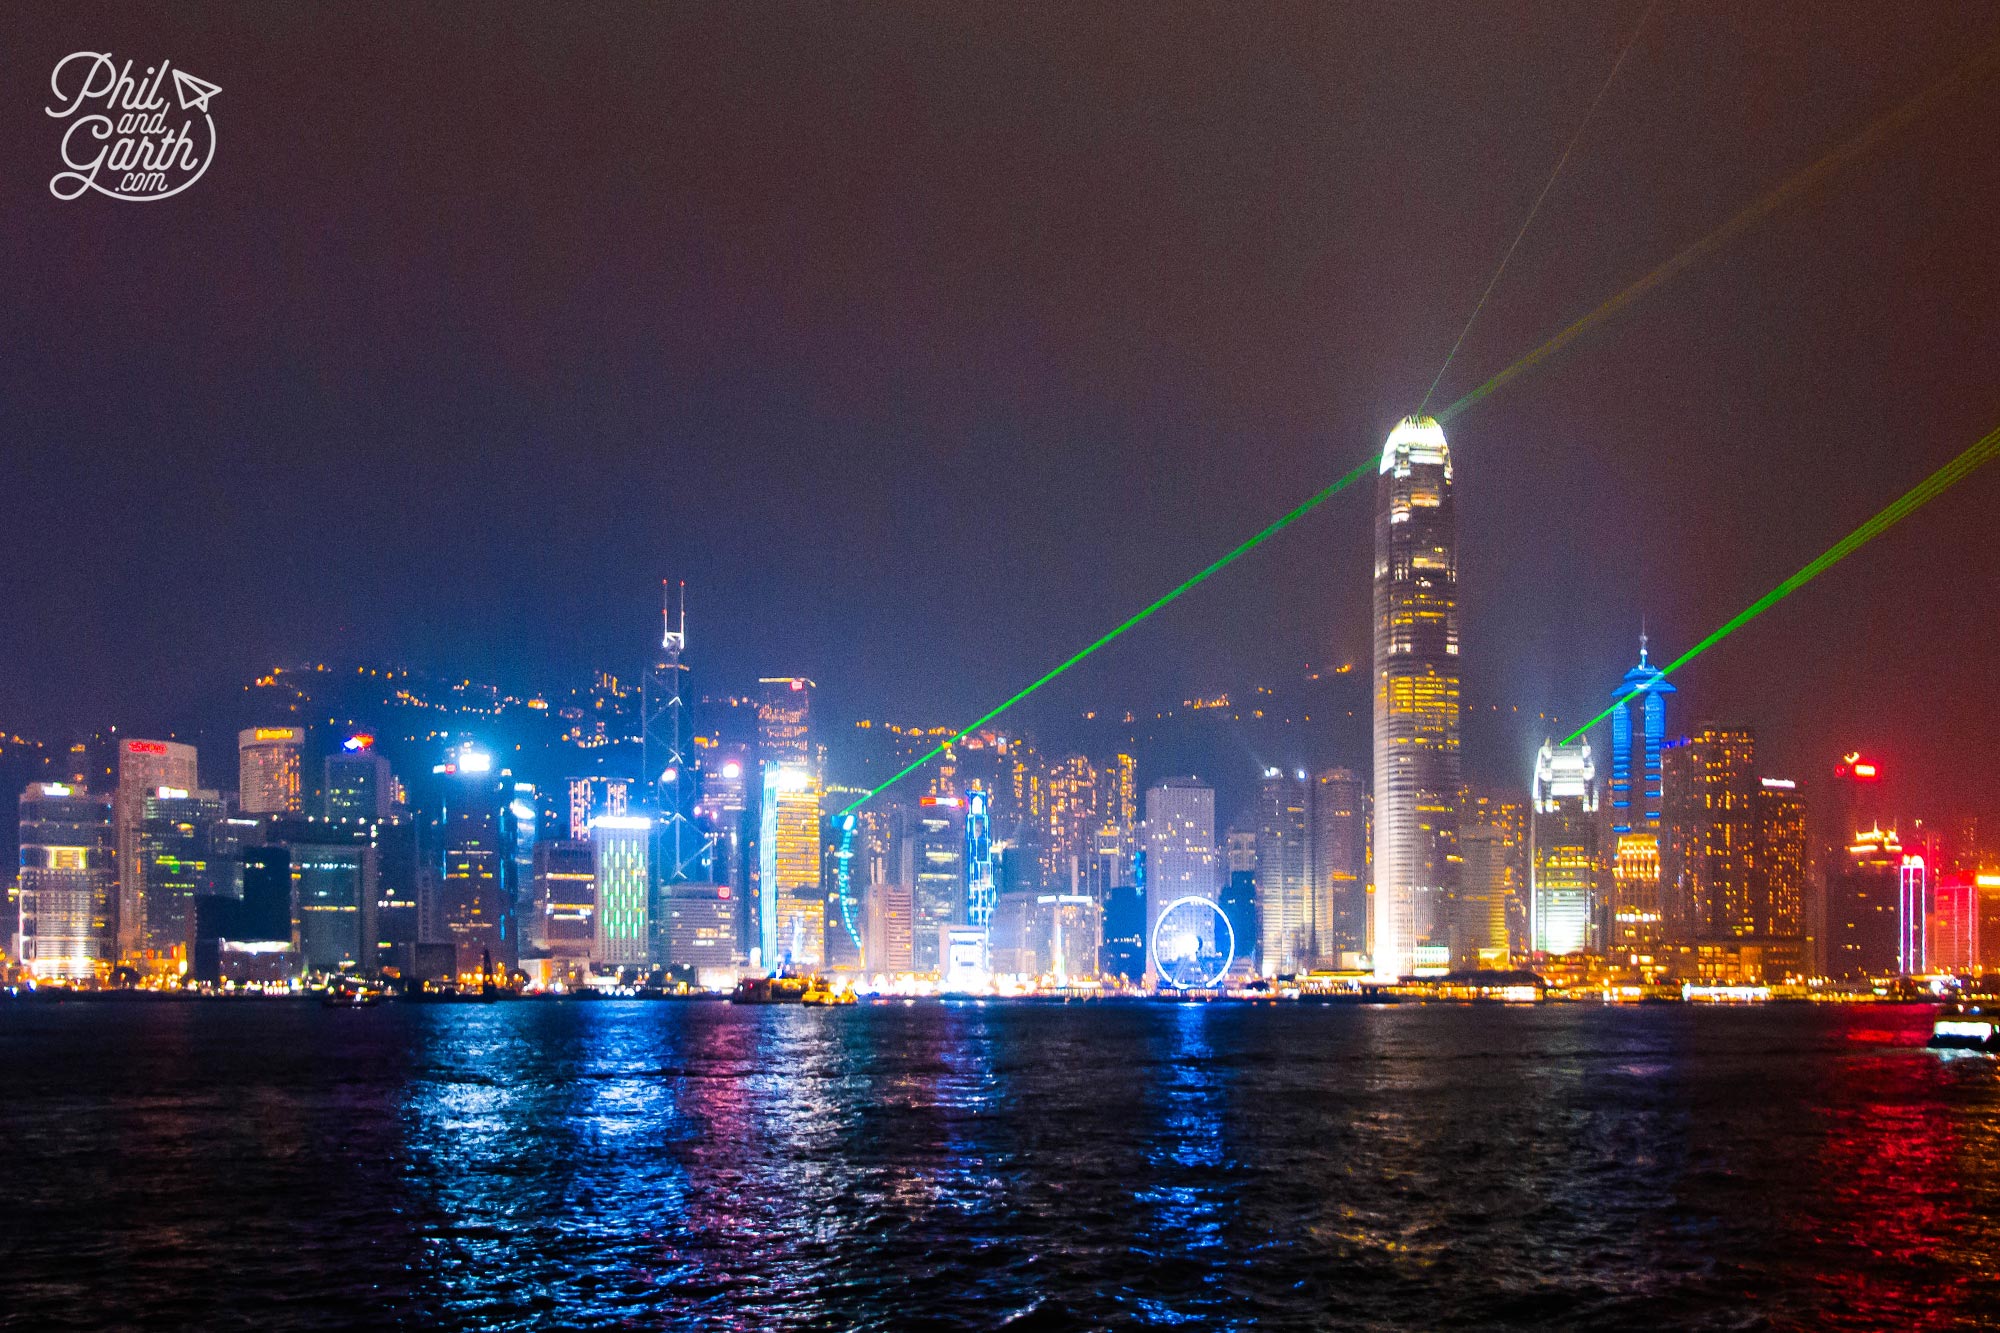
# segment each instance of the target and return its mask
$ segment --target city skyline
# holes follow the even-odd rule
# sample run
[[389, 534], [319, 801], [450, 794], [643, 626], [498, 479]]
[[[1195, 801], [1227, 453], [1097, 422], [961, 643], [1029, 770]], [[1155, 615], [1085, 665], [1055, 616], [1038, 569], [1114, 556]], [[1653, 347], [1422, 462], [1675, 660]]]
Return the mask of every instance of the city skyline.
[[[1012, 17], [915, 39], [929, 66], [894, 44], [838, 35], [858, 76], [802, 68], [799, 33], [759, 57], [794, 91], [740, 114], [762, 137], [722, 152], [727, 181], [802, 166], [826, 117], [850, 131], [836, 159], [861, 178], [928, 182], [847, 199], [808, 172], [828, 222], [797, 253], [770, 191], [742, 194], [732, 250], [706, 221], [675, 224], [710, 279], [601, 240], [587, 214], [553, 200], [541, 225], [593, 259], [561, 275], [606, 298], [605, 320], [560, 322], [509, 292], [569, 289], [535, 261], [520, 223], [481, 223], [503, 283], [438, 279], [479, 324], [379, 279], [437, 240], [403, 189], [421, 155], [362, 101], [340, 103], [369, 156], [405, 164], [392, 183], [349, 169], [340, 188], [284, 177], [342, 233], [366, 238], [360, 282], [400, 337], [373, 338], [325, 263], [289, 270], [269, 243], [296, 215], [248, 187], [250, 164], [276, 170], [282, 118], [243, 116], [195, 211], [47, 212], [11, 141], [9, 219], [36, 253], [176, 254], [143, 318], [111, 319], [104, 297], [53, 265], [7, 319], [19, 357], [0, 396], [0, 429], [41, 449], [22, 501], [34, 513], [63, 506], [93, 561], [57, 562], [6, 533], [9, 562], [35, 570], [1, 632], [0, 727], [48, 739], [118, 716], [154, 735], [213, 681], [286, 660], [396, 661], [495, 680], [577, 676], [623, 663], [661, 572], [687, 578], [716, 617], [695, 620], [709, 679], [745, 680], [776, 668], [824, 679], [831, 712], [965, 720], [1317, 484], [1407, 411], [1633, 17], [1585, 7], [1428, 26], [1392, 7], [1277, 22], [1243, 57], [1297, 75], [1245, 100], [1216, 144], [1170, 140], [1108, 182], [1036, 199], [1023, 171], [1124, 144], [1135, 94], [1207, 20], [1180, 12], [1127, 71], [1073, 66], [1050, 49], [1097, 50], [1107, 34], [1087, 16]], [[1490, 646], [1467, 697], [1579, 718], [1642, 620], [1660, 643], [1686, 644], [1982, 428], [1995, 410], [1972, 367], [1993, 361], [1994, 268], [1976, 239], [2000, 180], [1953, 126], [1991, 110], [1992, 81], [1973, 83], [1556, 363], [1450, 424], [1466, 452], [1467, 642]], [[1733, 28], [1686, 13], [1647, 30], [1441, 389], [1448, 396], [1495, 369], [1988, 40], [1969, 5], [1894, 28], [1851, 14]], [[1985, 560], [1977, 522], [1997, 483], [1981, 476], [1687, 675], [1721, 717], [1752, 720], [1793, 763], [1854, 738], [1961, 803], [1990, 788], [1999, 727], [1975, 627], [1923, 573], [1947, 550]], [[1366, 502], [1345, 496], [1061, 686], [1050, 702], [1140, 707], [1366, 654], [1365, 600], [1327, 570], [1367, 567]], [[167, 413], [157, 423], [92, 390], [120, 363], [175, 368], [227, 325], [262, 331], [231, 392], [140, 393]], [[1073, 90], [1080, 124], [1030, 119], [1019, 164], [985, 154], [986, 103], [953, 97], [1013, 61]], [[1880, 689], [1872, 664], [1900, 659], [1908, 624], [1922, 624], [1972, 759], [1937, 735], [1911, 692]], [[663, 16], [659, 42], [627, 44], [635, 83], [688, 87], [682, 116], [724, 89], [723, 73]], [[562, 97], [484, 106], [481, 135], [539, 144], [592, 139], [599, 112]], [[996, 321], [923, 329], [917, 309], [975, 307], [984, 286], [951, 259], [962, 250], [996, 261], [1014, 297]], [[871, 77], [925, 107], [971, 107], [938, 119], [964, 165], [924, 147], [859, 90]], [[217, 30], [207, 70], [251, 65], [315, 38], [317, 18], [263, 36]], [[1442, 93], [1413, 115], [1367, 52], [1421, 46]], [[1328, 145], [1289, 131], [1317, 86], [1351, 88], [1354, 140]], [[1277, 220], [1244, 217], [1210, 178], [1260, 186], [1270, 174], [1306, 192]], [[32, 15], [23, 58], [78, 48], [71, 17]], [[1716, 59], [1754, 73], [1755, 100], [1678, 77]], [[887, 217], [915, 238], [906, 270], [865, 239]], [[1218, 270], [1182, 236], [1192, 213], [1237, 257]], [[607, 291], [618, 264], [659, 300], [642, 313]], [[1470, 138], [1485, 141], [1482, 192], [1454, 191]], [[1033, 225], [1049, 249], [1042, 265], [1009, 258], [1008, 236]], [[398, 39], [412, 57], [444, 49], [449, 34], [422, 22]], [[180, 562], [206, 571], [198, 616], [175, 598]], [[635, 469], [663, 447], [676, 492], [660, 497]], [[653, 308], [703, 328], [725, 313], [715, 348], [696, 347]], [[1080, 286], [1105, 298], [1103, 318], [1081, 318], [1056, 299]], [[333, 67], [329, 83], [364, 99], [379, 71]], [[1407, 195], [1426, 204], [1387, 223], [1359, 201]], [[575, 372], [542, 379], [494, 332]], [[791, 521], [797, 493], [820, 504], [810, 550]], [[686, 163], [671, 121], [659, 122], [660, 171]], [[1672, 519], [1630, 540], [1638, 496]], [[93, 14], [91, 43], [117, 41], [130, 18]], [[1170, 117], [1213, 109], [1205, 86], [1168, 105]], [[1174, 281], [1156, 285], [1121, 251], [1154, 255]], [[205, 283], [227, 252], [257, 279]], [[1268, 166], [1243, 161], [1237, 137], [1276, 144]], [[611, 165], [588, 156], [573, 168], [601, 192]], [[476, 457], [504, 479], [473, 504]], [[671, 71], [648, 71], [640, 49], [676, 51]], [[1565, 532], [1575, 553], [1526, 536]], [[1320, 266], [1329, 243], [1357, 264]]]
[[2000, 9], [1985, 0], [1897, 8], [1784, 0], [1154, 0], [1141, 4], [456, 0], [390, 6], [76, 0], [0, 13], [0, 490], [0, 1043], [0, 1136], [23, 1233], [0, 1272], [3, 1318], [38, 1327], [1429, 1328], [1986, 1328], [2000, 1282], [2000, 478]]

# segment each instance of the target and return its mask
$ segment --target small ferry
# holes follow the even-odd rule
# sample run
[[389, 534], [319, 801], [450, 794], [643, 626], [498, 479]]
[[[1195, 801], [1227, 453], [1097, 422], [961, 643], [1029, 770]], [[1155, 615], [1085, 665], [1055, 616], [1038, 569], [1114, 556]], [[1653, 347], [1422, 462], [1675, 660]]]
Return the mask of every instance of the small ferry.
[[321, 994], [321, 1004], [331, 1008], [350, 1008], [373, 1007], [383, 1000], [383, 992], [378, 989], [373, 989], [354, 979], [342, 979], [328, 986]]
[[745, 977], [740, 980], [730, 998], [733, 1003], [746, 1004], [768, 1004], [803, 1003], [812, 985], [812, 979], [800, 976], [779, 975], [764, 977]]
[[811, 985], [801, 998], [801, 1003], [810, 1006], [838, 1006], [855, 1004], [857, 1000], [853, 990], [844, 988], [834, 989], [819, 978], [814, 978]]
[[1954, 1003], [1942, 1007], [1934, 1021], [1932, 1034], [1927, 1046], [1932, 1049], [1969, 1051], [1992, 1054], [2000, 1052], [2000, 1008], [1974, 1003]]

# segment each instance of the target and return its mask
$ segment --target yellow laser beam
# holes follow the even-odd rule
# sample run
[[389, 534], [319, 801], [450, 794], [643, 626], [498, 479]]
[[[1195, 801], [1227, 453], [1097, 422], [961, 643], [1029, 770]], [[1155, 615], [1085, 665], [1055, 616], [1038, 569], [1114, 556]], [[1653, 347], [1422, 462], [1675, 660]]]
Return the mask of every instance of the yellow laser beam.
[[1642, 297], [1725, 244], [1754, 223], [1826, 181], [1829, 177], [1888, 137], [1934, 109], [1942, 101], [2000, 67], [2000, 42], [1994, 43], [1774, 187], [1706, 235], [1697, 240], [1437, 414], [1443, 424], [1503, 386], [1535, 368]]

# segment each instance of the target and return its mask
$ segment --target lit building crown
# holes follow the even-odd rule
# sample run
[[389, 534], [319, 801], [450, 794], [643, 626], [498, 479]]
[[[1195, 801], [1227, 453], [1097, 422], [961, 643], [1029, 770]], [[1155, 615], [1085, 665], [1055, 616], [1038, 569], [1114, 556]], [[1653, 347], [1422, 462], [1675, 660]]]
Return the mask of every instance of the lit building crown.
[[1412, 465], [1442, 465], [1446, 480], [1452, 479], [1452, 467], [1449, 449], [1441, 426], [1433, 417], [1413, 415], [1402, 419], [1391, 432], [1385, 444], [1379, 470], [1383, 474], [1395, 469], [1399, 475], [1406, 475]]

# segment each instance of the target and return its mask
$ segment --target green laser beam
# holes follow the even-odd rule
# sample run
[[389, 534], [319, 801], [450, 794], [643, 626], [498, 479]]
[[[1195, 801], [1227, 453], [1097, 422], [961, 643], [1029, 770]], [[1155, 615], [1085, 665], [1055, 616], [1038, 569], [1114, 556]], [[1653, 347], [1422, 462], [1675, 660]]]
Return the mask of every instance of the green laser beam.
[[[1888, 529], [2000, 453], [2000, 428], [1995, 429], [1813, 560], [1694, 645], [1660, 671], [1662, 677], [1671, 674]], [[1607, 718], [1625, 701], [1623, 696], [1568, 736], [1562, 744], [1570, 745]]]
[[881, 793], [1062, 675], [1300, 519], [1363, 477], [1377, 462], [1372, 456], [1173, 588], [1048, 671], [836, 813], [835, 818], [846, 815]]
[[1695, 241], [1437, 414], [1440, 424], [1448, 425], [1457, 415], [1517, 377], [1533, 369], [1658, 286], [1672, 278], [1778, 208], [1809, 191], [1892, 134], [1927, 113], [1947, 97], [2000, 66], [2000, 43], [1991, 45], [1771, 189], [1709, 233]]

